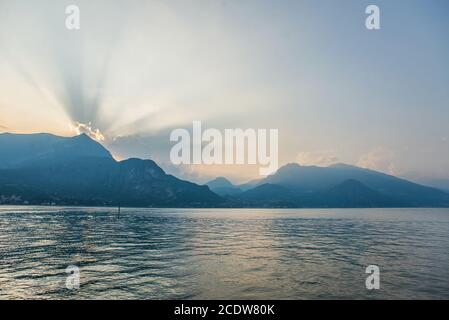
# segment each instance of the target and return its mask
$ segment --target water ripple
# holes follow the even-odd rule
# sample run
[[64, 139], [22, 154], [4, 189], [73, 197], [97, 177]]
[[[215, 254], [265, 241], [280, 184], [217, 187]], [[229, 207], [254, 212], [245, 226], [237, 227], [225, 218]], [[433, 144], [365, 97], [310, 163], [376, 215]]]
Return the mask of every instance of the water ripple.
[[[449, 299], [449, 213], [448, 209], [271, 210], [123, 209], [120, 218], [113, 209], [89, 208], [0, 207], [0, 299], [262, 299], [403, 299], [408, 298], [431, 299]], [[381, 267], [381, 290], [370, 291], [365, 289], [365, 269], [370, 263]], [[81, 287], [78, 291], [65, 289], [66, 269], [70, 264], [80, 267]]]

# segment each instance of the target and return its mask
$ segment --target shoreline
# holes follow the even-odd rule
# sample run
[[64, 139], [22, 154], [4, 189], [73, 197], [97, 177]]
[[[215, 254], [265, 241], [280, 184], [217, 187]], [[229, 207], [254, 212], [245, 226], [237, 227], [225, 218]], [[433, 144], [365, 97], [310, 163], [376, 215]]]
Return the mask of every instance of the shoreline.
[[[326, 209], [333, 210], [345, 210], [352, 209], [350, 210], [361, 209], [449, 209], [449, 206], [423, 206], [379, 207], [142, 207], [124, 206], [119, 207], [121, 210], [126, 209], [166, 209], [189, 210], [211, 210], [215, 209], [222, 210], [231, 210], [235, 209], [240, 210], [264, 210], [262, 209], [271, 210], [302, 210], [300, 209], [309, 210], [315, 209], [320, 210]], [[51, 205], [9, 204], [0, 204], [0, 208], [5, 207], [31, 207], [54, 208], [87, 208], [110, 209], [119, 209], [115, 206], [100, 206], [78, 205]]]

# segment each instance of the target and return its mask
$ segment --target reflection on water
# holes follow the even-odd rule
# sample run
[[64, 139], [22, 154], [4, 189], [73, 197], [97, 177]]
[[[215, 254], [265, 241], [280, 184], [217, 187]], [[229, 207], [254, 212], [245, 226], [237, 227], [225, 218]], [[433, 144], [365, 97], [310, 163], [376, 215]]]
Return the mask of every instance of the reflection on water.
[[[444, 298], [449, 299], [449, 209], [262, 210], [252, 209], [124, 209], [119, 219], [115, 209], [22, 207], [0, 207], [0, 298], [109, 299], [295, 299]], [[379, 265], [381, 272], [381, 289], [369, 291], [365, 287], [365, 267], [371, 264]], [[81, 274], [81, 289], [68, 291], [65, 286], [66, 275], [65, 268], [70, 265], [79, 266]]]

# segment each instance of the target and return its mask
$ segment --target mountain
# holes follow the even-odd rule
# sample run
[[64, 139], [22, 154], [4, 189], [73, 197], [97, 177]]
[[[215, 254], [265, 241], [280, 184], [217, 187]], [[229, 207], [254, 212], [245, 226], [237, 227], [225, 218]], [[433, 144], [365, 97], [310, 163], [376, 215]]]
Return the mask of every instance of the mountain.
[[369, 188], [360, 182], [356, 180], [349, 179], [333, 187], [318, 196], [319, 200], [325, 199], [326, 206], [331, 207], [384, 207], [399, 206], [400, 202], [394, 200], [389, 197]]
[[112, 159], [111, 153], [100, 144], [91, 139], [85, 134], [69, 138], [56, 136], [49, 134], [12, 134], [6, 133], [0, 135], [0, 169], [13, 168], [20, 168], [28, 166], [33, 166], [51, 161], [55, 161], [72, 160], [76, 158], [93, 157]]
[[218, 177], [216, 178], [206, 183], [206, 184], [212, 191], [221, 196], [231, 196], [240, 194], [242, 191], [241, 189], [231, 183], [230, 181], [223, 177]]
[[321, 207], [339, 208], [374, 207], [398, 207], [399, 203], [367, 187], [358, 181], [354, 180], [346, 180], [340, 184], [321, 191], [309, 193], [301, 194], [296, 193], [283, 186], [268, 183], [258, 186], [253, 189], [244, 192], [237, 198], [241, 205], [247, 207], [273, 207], [280, 208], [285, 207], [289, 208], [296, 207], [300, 208]]
[[[449, 206], [449, 194], [437, 189], [421, 185], [389, 175], [371, 170], [343, 164], [337, 164], [329, 167], [303, 166], [296, 164], [287, 164], [279, 169], [276, 173], [259, 181], [256, 186], [268, 184], [280, 186], [288, 190], [292, 196], [291, 202], [295, 202], [295, 206], [302, 207], [366, 206], [375, 207], [395, 206], [418, 207], [429, 206], [434, 207], [441, 206], [445, 207]], [[267, 201], [262, 193], [259, 200], [262, 205]]]
[[243, 191], [246, 191], [254, 188], [258, 186], [263, 179], [255, 179], [239, 185], [237, 187]]
[[298, 207], [298, 202], [293, 193], [292, 193], [286, 188], [279, 185], [272, 184], [263, 184], [252, 189], [248, 190], [237, 196], [239, 203], [244, 207], [270, 207], [268, 208], [277, 207]]
[[0, 134], [0, 203], [15, 204], [44, 204], [113, 206], [117, 205], [147, 207], [155, 206], [168, 207], [215, 207], [224, 201], [206, 186], [202, 186], [182, 180], [167, 174], [152, 160], [131, 159], [117, 162], [103, 146], [85, 135], [68, 138], [43, 134], [31, 135]]
[[45, 204], [68, 205], [106, 206], [165, 207], [348, 207], [449, 207], [449, 194], [436, 188], [428, 187], [376, 171], [340, 164], [327, 167], [305, 166], [290, 164], [284, 166], [271, 176], [242, 185], [236, 186], [223, 177], [217, 178], [202, 186], [175, 177], [166, 173], [152, 160], [131, 159], [116, 161], [107, 149], [86, 135], [71, 137], [63, 137], [47, 134], [18, 135], [14, 134], [0, 134], [0, 204]]

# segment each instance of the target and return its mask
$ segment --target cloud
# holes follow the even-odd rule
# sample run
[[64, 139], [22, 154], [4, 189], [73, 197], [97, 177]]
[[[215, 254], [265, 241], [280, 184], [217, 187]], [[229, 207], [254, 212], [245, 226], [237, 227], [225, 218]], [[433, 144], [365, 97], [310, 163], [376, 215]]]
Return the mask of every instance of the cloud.
[[315, 151], [311, 151], [299, 152], [297, 156], [297, 162], [302, 165], [309, 165], [328, 166], [337, 163], [339, 160], [334, 151], [332, 150], [319, 150]]
[[97, 127], [97, 129], [92, 128], [92, 126], [90, 122], [87, 124], [80, 123], [76, 121], [74, 125], [69, 125], [71, 130], [72, 131], [79, 135], [83, 133], [95, 140], [101, 142], [105, 141], [105, 137], [100, 131]]
[[384, 172], [395, 175], [398, 174], [396, 166], [394, 162], [395, 154], [394, 152], [384, 147], [376, 147], [367, 153], [362, 155], [357, 162], [357, 166], [378, 171]]

